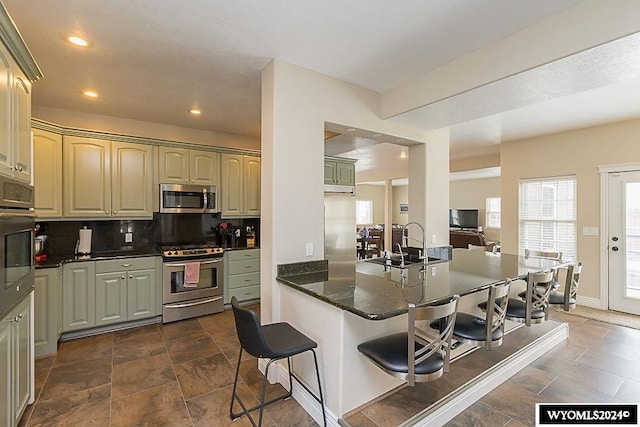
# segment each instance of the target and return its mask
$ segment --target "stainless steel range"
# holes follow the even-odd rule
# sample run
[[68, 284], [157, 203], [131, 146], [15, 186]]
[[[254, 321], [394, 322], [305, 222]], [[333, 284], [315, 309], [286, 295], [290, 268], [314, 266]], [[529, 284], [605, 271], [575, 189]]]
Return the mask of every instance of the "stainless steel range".
[[224, 248], [213, 245], [198, 245], [166, 246], [160, 247], [163, 259], [163, 323], [176, 321], [223, 311], [223, 260]]

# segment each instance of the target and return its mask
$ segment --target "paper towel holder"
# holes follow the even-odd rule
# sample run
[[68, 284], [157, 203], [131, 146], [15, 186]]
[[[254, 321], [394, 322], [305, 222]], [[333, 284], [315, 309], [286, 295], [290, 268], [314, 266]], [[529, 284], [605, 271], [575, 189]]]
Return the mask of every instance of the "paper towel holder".
[[92, 252], [91, 248], [91, 244], [92, 230], [87, 228], [85, 225], [84, 228], [79, 230], [79, 238], [76, 243], [75, 254], [77, 255], [84, 256], [88, 255]]

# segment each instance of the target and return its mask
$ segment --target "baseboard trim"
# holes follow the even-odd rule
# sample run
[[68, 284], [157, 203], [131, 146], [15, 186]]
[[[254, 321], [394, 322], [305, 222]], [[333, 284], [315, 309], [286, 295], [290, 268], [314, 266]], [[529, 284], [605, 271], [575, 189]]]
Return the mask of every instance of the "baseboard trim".
[[398, 427], [417, 426], [439, 426], [443, 425], [495, 388], [558, 344], [567, 339], [568, 335], [568, 325], [563, 323], [493, 367], [435, 403], [430, 407], [403, 423]]
[[605, 305], [601, 299], [594, 298], [581, 296], [577, 295], [577, 304], [580, 305], [586, 306], [591, 308], [603, 310], [607, 310], [609, 308], [603, 305]]

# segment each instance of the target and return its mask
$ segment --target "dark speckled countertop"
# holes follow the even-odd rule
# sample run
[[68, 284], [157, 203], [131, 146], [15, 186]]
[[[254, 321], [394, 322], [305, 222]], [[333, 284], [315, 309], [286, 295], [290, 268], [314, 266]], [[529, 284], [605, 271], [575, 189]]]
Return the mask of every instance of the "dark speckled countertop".
[[401, 269], [393, 268], [385, 273], [383, 266], [369, 262], [354, 263], [352, 269], [346, 275], [344, 266], [336, 270], [326, 261], [317, 261], [279, 265], [277, 280], [281, 283], [341, 309], [346, 310], [367, 319], [378, 320], [390, 318], [407, 312], [407, 303], [414, 303], [418, 305], [429, 305], [445, 300], [456, 294], [463, 296], [486, 289], [493, 284], [502, 282], [507, 278], [524, 278], [528, 273], [565, 265], [554, 261], [535, 259], [528, 259], [515, 255], [454, 249], [451, 261], [428, 264], [426, 268], [426, 275], [421, 272], [422, 265], [418, 264], [404, 270], [406, 278], [402, 287]]
[[73, 262], [95, 261], [112, 259], [138, 257], [153, 256], [160, 256], [160, 252], [158, 250], [151, 248], [145, 248], [138, 249], [112, 250], [93, 253], [91, 255], [82, 257], [71, 254], [60, 254], [48, 255], [46, 259], [35, 263], [35, 269], [46, 268], [55, 268], [64, 263]]

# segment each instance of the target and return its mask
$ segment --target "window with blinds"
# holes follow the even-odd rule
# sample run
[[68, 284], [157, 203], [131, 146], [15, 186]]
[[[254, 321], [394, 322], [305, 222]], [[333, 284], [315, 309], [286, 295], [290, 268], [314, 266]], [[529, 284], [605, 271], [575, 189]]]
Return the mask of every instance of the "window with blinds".
[[577, 205], [576, 180], [574, 176], [542, 179], [521, 180], [519, 198], [519, 253], [523, 255], [525, 247], [531, 250], [558, 251], [563, 252], [563, 259], [570, 260], [576, 260]]
[[356, 225], [369, 225], [373, 224], [373, 200], [356, 200]]
[[486, 198], [486, 216], [485, 227], [491, 229], [499, 229], [501, 226], [501, 198]]

